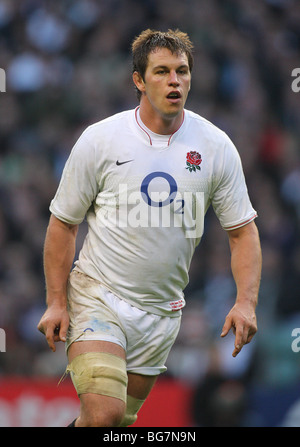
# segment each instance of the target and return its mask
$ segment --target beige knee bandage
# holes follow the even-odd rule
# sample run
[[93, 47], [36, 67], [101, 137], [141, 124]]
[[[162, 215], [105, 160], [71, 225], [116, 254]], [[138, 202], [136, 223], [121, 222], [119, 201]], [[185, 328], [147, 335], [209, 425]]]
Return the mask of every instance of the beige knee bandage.
[[127, 398], [126, 394], [128, 381], [126, 369], [126, 361], [117, 356], [112, 354], [101, 352], [91, 352], [77, 355], [68, 366], [66, 372], [70, 372], [73, 383], [78, 395], [85, 393], [92, 393], [104, 395], [120, 399], [126, 402]]
[[122, 427], [126, 427], [133, 424], [137, 419], [137, 414], [144, 402], [144, 400], [137, 399], [127, 395], [127, 401], [126, 412], [124, 417], [120, 425], [118, 426]]

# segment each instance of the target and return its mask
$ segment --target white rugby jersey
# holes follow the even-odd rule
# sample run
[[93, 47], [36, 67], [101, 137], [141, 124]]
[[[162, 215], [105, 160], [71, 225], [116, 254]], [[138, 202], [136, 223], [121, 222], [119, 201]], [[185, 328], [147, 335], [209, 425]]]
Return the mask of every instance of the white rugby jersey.
[[203, 231], [205, 213], [211, 203], [222, 227], [226, 230], [237, 228], [253, 220], [257, 216], [249, 199], [239, 155], [235, 147], [226, 134], [211, 123], [193, 112], [185, 110], [180, 128], [170, 136], [155, 135], [141, 123], [138, 108], [120, 113], [89, 126], [82, 134], [74, 146], [67, 162], [56, 194], [50, 205], [50, 211], [59, 219], [70, 224], [80, 224], [86, 216], [88, 224], [88, 233], [75, 265], [76, 269], [99, 281], [115, 294], [138, 308], [161, 315], [180, 316], [180, 310], [185, 304], [183, 291], [188, 282], [188, 271], [195, 248], [200, 241]]

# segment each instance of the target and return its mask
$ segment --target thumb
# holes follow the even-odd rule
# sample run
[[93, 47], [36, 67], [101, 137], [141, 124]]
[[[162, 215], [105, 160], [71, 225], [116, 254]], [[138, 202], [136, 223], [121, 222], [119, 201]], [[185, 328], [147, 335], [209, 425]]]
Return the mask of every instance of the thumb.
[[225, 337], [228, 333], [230, 330], [232, 326], [231, 319], [228, 317], [226, 317], [224, 325], [222, 329], [221, 336], [221, 337]]
[[69, 324], [69, 319], [67, 318], [63, 318], [65, 319], [62, 319], [60, 326], [59, 336], [60, 340], [64, 342], [66, 341], [66, 337]]

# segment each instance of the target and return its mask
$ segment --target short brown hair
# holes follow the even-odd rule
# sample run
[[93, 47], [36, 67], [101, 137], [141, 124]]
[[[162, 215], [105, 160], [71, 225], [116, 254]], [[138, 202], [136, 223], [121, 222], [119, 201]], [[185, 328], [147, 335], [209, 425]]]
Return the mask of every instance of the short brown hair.
[[[190, 72], [192, 71], [193, 65], [193, 55], [192, 53], [193, 45], [188, 35], [178, 29], [174, 30], [169, 29], [167, 32], [157, 31], [158, 30], [147, 29], [134, 39], [132, 44], [133, 72], [137, 71], [141, 76], [143, 81], [148, 62], [148, 55], [156, 49], [159, 48], [166, 48], [175, 54], [185, 53], [187, 55]], [[136, 88], [138, 99], [140, 99], [141, 93]]]

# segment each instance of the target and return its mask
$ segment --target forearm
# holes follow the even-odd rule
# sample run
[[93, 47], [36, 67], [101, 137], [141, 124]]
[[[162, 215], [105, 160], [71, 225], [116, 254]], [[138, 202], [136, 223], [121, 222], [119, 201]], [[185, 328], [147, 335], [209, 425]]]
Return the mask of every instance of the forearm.
[[62, 222], [53, 216], [51, 216], [45, 239], [44, 250], [44, 270], [46, 283], [47, 299], [47, 305], [50, 306], [54, 304], [65, 308], [67, 299], [67, 287], [68, 277], [71, 269], [75, 254], [75, 246], [78, 227], [66, 224]]
[[231, 266], [232, 272], [237, 288], [237, 294], [236, 303], [248, 305], [254, 309], [255, 309], [257, 303], [261, 274], [262, 258], [259, 237], [256, 225], [252, 221], [252, 223], [242, 228], [235, 232], [230, 232], [229, 238], [231, 253]]
[[258, 296], [260, 282], [262, 261], [260, 244], [258, 232], [255, 224], [253, 222], [236, 230], [228, 232], [231, 252], [231, 266], [237, 289], [237, 295], [235, 304], [226, 317], [221, 336], [225, 337], [232, 327], [235, 337], [235, 347], [232, 354], [234, 358], [240, 351], [244, 345], [250, 342], [257, 330], [257, 325], [255, 312]]

